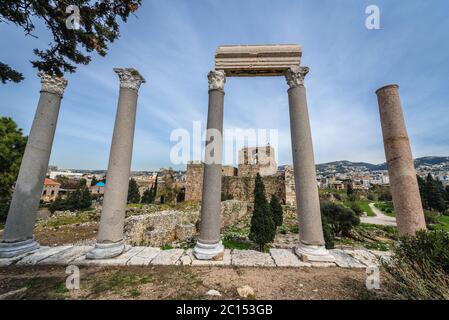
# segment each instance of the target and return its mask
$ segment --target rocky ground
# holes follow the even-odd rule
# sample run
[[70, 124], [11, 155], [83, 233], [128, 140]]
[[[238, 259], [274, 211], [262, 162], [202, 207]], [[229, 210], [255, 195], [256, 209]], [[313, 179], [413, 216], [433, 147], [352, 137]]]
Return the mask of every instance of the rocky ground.
[[[365, 285], [366, 274], [364, 269], [320, 268], [309, 268], [299, 269], [295, 268], [215, 267], [161, 266], [133, 267], [122, 268], [112, 267], [85, 267], [80, 269], [80, 290], [70, 291], [66, 289], [65, 283], [67, 275], [64, 267], [37, 266], [31, 267], [10, 266], [6, 268], [0, 268], [0, 295], [17, 291], [8, 298], [23, 299], [246, 299], [238, 293], [238, 289], [248, 285], [254, 293], [245, 298], [250, 299], [363, 299], [372, 297], [372, 293], [366, 290]], [[217, 290], [221, 296], [206, 295], [209, 290]]]

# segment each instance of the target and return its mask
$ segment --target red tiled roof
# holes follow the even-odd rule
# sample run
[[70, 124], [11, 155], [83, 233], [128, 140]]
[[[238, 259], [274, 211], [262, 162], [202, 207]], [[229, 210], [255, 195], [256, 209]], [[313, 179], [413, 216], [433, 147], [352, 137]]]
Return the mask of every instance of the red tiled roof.
[[59, 183], [51, 179], [47, 178], [45, 178], [44, 183], [44, 185], [60, 185]]

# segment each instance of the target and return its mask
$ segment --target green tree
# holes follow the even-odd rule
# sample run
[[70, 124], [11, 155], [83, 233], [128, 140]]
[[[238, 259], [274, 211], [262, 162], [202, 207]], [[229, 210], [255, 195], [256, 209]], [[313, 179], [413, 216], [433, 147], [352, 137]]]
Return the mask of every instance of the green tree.
[[353, 210], [344, 207], [335, 203], [330, 202], [326, 202], [321, 205], [321, 212], [323, 219], [329, 226], [334, 236], [350, 236], [352, 228], [360, 224], [360, 219]]
[[154, 200], [153, 195], [153, 187], [152, 185], [150, 189], [146, 189], [143, 193], [141, 200], [142, 203], [148, 204], [153, 203]]
[[280, 202], [278, 197], [276, 195], [272, 195], [270, 202], [270, 206], [274, 222], [276, 227], [281, 226], [282, 226], [283, 222], [283, 210]]
[[152, 189], [152, 196], [153, 202], [156, 198], [157, 194], [158, 190], [157, 191], [158, 187], [158, 175], [156, 175], [156, 178], [154, 183], [152, 187], [153, 191]]
[[16, 123], [10, 118], [4, 117], [0, 117], [0, 221], [6, 219], [6, 218], [10, 203], [12, 194], [12, 187], [17, 179], [23, 154], [26, 146], [27, 138], [23, 136], [22, 129], [18, 128]]
[[441, 182], [433, 178], [431, 174], [429, 173], [426, 179], [424, 193], [425, 191], [425, 196], [428, 209], [434, 210], [440, 212], [444, 212], [447, 208], [445, 201], [445, 191], [443, 186]]
[[95, 175], [94, 175], [91, 181], [91, 186], [95, 186], [99, 181], [97, 179]]
[[82, 210], [90, 208], [92, 203], [92, 197], [88, 188], [85, 185], [81, 187], [80, 197], [79, 202], [77, 208], [78, 209]]
[[[11, 23], [22, 29], [26, 36], [36, 37], [33, 33], [37, 25], [43, 25], [49, 30], [52, 37], [52, 41], [46, 50], [34, 49], [34, 54], [39, 58], [31, 62], [34, 67], [41, 71], [60, 76], [65, 72], [75, 72], [77, 63], [87, 65], [91, 60], [89, 53], [95, 51], [101, 56], [106, 56], [109, 44], [119, 38], [119, 20], [126, 22], [130, 14], [135, 13], [141, 4], [141, 0], [119, 0], [99, 1], [77, 0], [72, 1], [28, 0], [9, 0], [0, 2], [0, 23]], [[3, 83], [10, 81], [19, 82], [23, 79], [23, 75], [6, 64], [0, 63], [0, 78]], [[68, 28], [66, 22], [77, 12], [66, 13], [68, 5], [76, 5], [79, 9], [79, 28]]]
[[249, 238], [254, 242], [259, 245], [260, 251], [263, 251], [264, 246], [268, 243], [273, 241], [275, 236], [275, 225], [271, 211], [270, 206], [265, 196], [265, 188], [261, 177], [258, 173], [255, 180], [254, 197], [254, 207], [252, 216], [251, 221], [250, 233]]
[[132, 203], [135, 204], [140, 203], [140, 195], [138, 186], [136, 182], [132, 177], [129, 181], [128, 193], [128, 197], [127, 199], [128, 203]]

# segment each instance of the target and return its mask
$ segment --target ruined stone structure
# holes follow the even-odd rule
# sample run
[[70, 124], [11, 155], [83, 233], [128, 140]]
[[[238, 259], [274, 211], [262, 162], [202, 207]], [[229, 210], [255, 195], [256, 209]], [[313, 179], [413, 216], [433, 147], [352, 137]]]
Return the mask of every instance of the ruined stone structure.
[[[220, 205], [222, 186], [222, 146], [224, 91], [226, 77], [235, 76], [243, 77], [260, 76], [285, 76], [289, 88], [288, 90], [294, 173], [297, 209], [299, 221], [300, 235], [299, 244], [295, 252], [304, 260], [321, 261], [334, 261], [334, 257], [325, 249], [315, 168], [310, 125], [304, 83], [304, 78], [310, 69], [300, 66], [301, 48], [296, 45], [244, 45], [242, 46], [220, 46], [217, 50], [215, 58], [215, 69], [208, 74], [209, 84], [209, 101], [206, 140], [205, 164], [204, 166], [200, 236], [194, 250], [196, 258], [205, 260], [218, 259], [223, 255], [224, 249], [220, 240]], [[258, 148], [242, 154], [243, 164], [247, 165], [246, 160], [255, 164], [259, 164], [259, 155]], [[276, 172], [270, 163], [262, 165], [262, 170], [267, 173], [272, 173]]]
[[[282, 203], [295, 206], [296, 202], [294, 192], [294, 183], [293, 170], [291, 166], [286, 166], [285, 170], [278, 171], [274, 156], [275, 150], [271, 147], [242, 148], [239, 152], [239, 158], [238, 169], [231, 166], [222, 166], [222, 186], [221, 193], [225, 199], [236, 199], [234, 200], [253, 202], [255, 175], [260, 174], [265, 185], [266, 194], [269, 199], [272, 195], [276, 195]], [[200, 162], [192, 162], [187, 165], [186, 200], [193, 201], [201, 201], [202, 197], [202, 192], [204, 164]], [[257, 161], [257, 156], [267, 157], [261, 161]]]
[[239, 152], [239, 158], [238, 171], [240, 176], [254, 176], [258, 173], [262, 176], [266, 176], [273, 175], [277, 173], [277, 164], [275, 160], [275, 152], [273, 148], [269, 146], [264, 147], [242, 148]]
[[[301, 48], [296, 45], [258, 45], [252, 46], [220, 46], [217, 51], [214, 69], [208, 74], [209, 86], [209, 99], [204, 163], [191, 163], [187, 175], [187, 200], [201, 200], [200, 235], [192, 254], [199, 260], [219, 260], [227, 257], [220, 240], [222, 224], [232, 221], [222, 208], [221, 195], [223, 191], [236, 198], [251, 199], [253, 187], [251, 177], [258, 172], [262, 174], [268, 194], [277, 194], [287, 203], [296, 204], [299, 227], [299, 242], [295, 252], [303, 261], [320, 262], [334, 262], [337, 258], [325, 249], [321, 218], [310, 125], [304, 80], [309, 68], [300, 66]], [[231, 76], [249, 77], [254, 76], [285, 76], [288, 86], [289, 110], [293, 160], [293, 167], [286, 167], [284, 171], [277, 172], [275, 162], [262, 163], [258, 147], [242, 153], [242, 166], [240, 172], [234, 168], [222, 166], [222, 144], [224, 93], [225, 78]], [[39, 101], [20, 168], [0, 245], [0, 257], [8, 263], [17, 257], [29, 265], [29, 259], [43, 259], [40, 254], [24, 255], [39, 248], [33, 234], [62, 98], [67, 82], [64, 78], [40, 73], [41, 89]], [[83, 251], [87, 259], [106, 259], [118, 256], [127, 250], [124, 233], [125, 211], [130, 171], [138, 91], [145, 79], [134, 69], [114, 69], [120, 80], [120, 91], [107, 174], [107, 180], [99, 229], [95, 246]], [[404, 121], [397, 85], [381, 87], [377, 92], [384, 142], [394, 206], [396, 211], [399, 234], [413, 234], [426, 227], [407, 133]], [[174, 237], [185, 238], [192, 233], [192, 224], [176, 223]], [[268, 147], [264, 160], [271, 159], [272, 149]], [[232, 257], [232, 264], [243, 257], [240, 253]], [[240, 211], [232, 209], [240, 218]], [[67, 249], [63, 247], [55, 249], [62, 251]], [[142, 224], [142, 228], [152, 227]], [[132, 249], [122, 256], [129, 255]], [[53, 254], [58, 251], [47, 250]]]

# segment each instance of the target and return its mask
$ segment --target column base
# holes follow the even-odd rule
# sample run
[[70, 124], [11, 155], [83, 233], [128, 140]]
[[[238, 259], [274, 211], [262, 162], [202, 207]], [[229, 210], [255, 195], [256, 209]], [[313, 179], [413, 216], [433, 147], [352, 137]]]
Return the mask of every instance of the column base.
[[295, 252], [300, 258], [304, 262], [335, 262], [335, 257], [330, 254], [328, 250], [324, 246], [314, 245], [308, 245], [301, 243], [295, 248]]
[[116, 257], [129, 250], [131, 246], [125, 245], [125, 244], [123, 240], [118, 242], [112, 243], [101, 243], [97, 242], [94, 248], [86, 254], [86, 259], [107, 259]]
[[34, 238], [26, 240], [15, 242], [0, 242], [0, 258], [10, 258], [18, 256], [23, 254], [29, 252], [36, 250], [40, 247], [39, 243], [37, 243]]
[[223, 259], [224, 251], [224, 246], [223, 246], [221, 241], [215, 244], [205, 244], [198, 241], [196, 245], [193, 250], [193, 253], [196, 258], [200, 260], [221, 260]]

